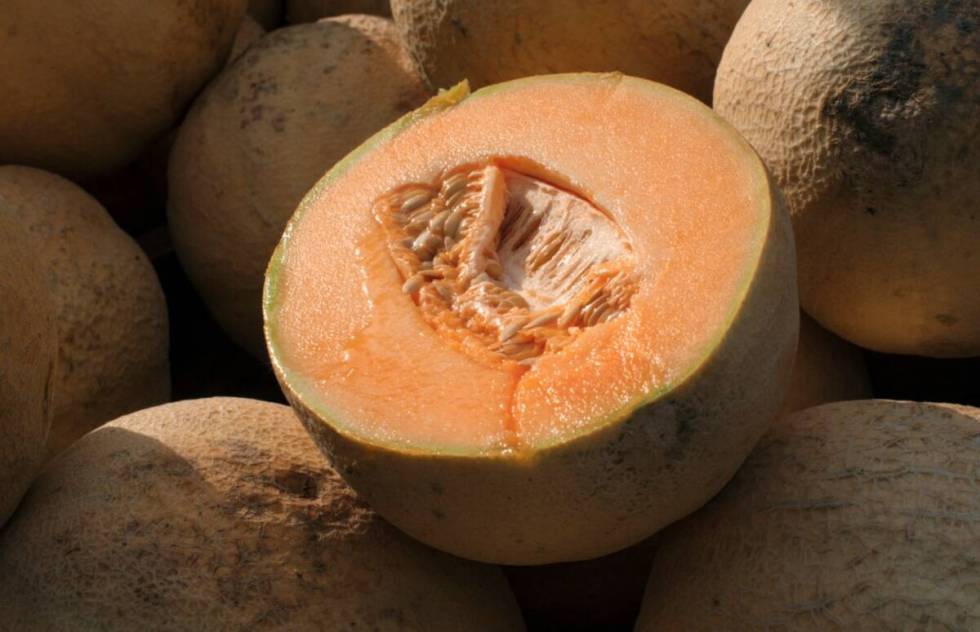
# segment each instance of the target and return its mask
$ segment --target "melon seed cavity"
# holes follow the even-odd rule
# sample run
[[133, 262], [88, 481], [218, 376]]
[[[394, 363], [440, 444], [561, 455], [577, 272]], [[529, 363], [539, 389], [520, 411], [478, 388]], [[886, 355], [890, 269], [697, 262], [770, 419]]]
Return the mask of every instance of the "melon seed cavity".
[[427, 322], [440, 333], [457, 341], [469, 354], [486, 359], [488, 352], [496, 358], [528, 365], [545, 353], [556, 352], [585, 329], [613, 320], [626, 310], [635, 288], [633, 250], [624, 233], [608, 215], [582, 197], [497, 162], [456, 168], [427, 183], [414, 183], [400, 187], [376, 200], [373, 214], [386, 233], [390, 255], [404, 279], [402, 290], [411, 295]]

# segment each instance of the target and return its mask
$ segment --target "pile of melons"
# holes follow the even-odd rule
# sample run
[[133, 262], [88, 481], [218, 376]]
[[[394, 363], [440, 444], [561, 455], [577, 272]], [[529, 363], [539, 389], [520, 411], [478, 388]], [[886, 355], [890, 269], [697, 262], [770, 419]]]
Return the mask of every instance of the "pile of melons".
[[4, 630], [980, 630], [980, 2], [934, 0], [622, 0], [161, 0], [155, 3], [9, 0], [0, 5], [0, 521], [0, 627]]

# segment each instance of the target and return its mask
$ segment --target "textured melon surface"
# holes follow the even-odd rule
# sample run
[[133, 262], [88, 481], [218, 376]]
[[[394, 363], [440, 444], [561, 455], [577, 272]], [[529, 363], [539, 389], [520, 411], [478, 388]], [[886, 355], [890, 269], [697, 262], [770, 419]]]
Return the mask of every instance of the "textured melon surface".
[[28, 167], [4, 166], [0, 168], [0, 203], [5, 203], [22, 226], [30, 233], [34, 264], [41, 269], [54, 302], [58, 337], [58, 362], [53, 381], [53, 417], [48, 443], [48, 456], [54, 456], [90, 430], [121, 415], [170, 400], [168, 312], [165, 298], [152, 265], [138, 245], [117, 227], [103, 207], [80, 188], [60, 176]]
[[857, 345], [886, 353], [947, 357], [980, 356], [980, 75], [980, 5], [975, 1], [922, 0], [878, 0], [871, 2], [754, 0], [738, 23], [718, 68], [714, 105], [719, 114], [738, 128], [761, 154], [786, 196], [798, 244], [800, 296], [803, 308], [823, 326]]
[[771, 429], [728, 487], [702, 510], [667, 530], [661, 538], [637, 631], [672, 630], [980, 630], [980, 409], [963, 406], [878, 400], [834, 403], [798, 412]]
[[554, 75], [503, 84], [467, 97], [463, 88], [444, 95], [374, 138], [328, 174], [303, 202], [270, 264], [265, 299], [269, 351], [285, 389], [326, 448], [350, 465], [344, 474], [388, 518], [420, 539], [464, 556], [522, 564], [596, 557], [639, 541], [700, 505], [729, 478], [777, 410], [789, 372], [797, 331], [792, 240], [786, 216], [755, 153], [730, 128], [697, 101], [662, 85], [615, 75]]
[[53, 304], [42, 269], [35, 261], [34, 248], [29, 235], [4, 201], [0, 199], [0, 334], [0, 527], [6, 521], [27, 489], [41, 465], [51, 421], [51, 385], [57, 362], [57, 338]]
[[24, 164], [78, 176], [105, 173], [132, 161], [151, 140], [163, 133], [179, 119], [192, 98], [225, 61], [246, 7], [246, 0], [162, 0], [146, 5], [125, 0], [5, 0], [0, 15], [0, 60], [0, 84], [5, 88], [0, 103], [0, 163]]
[[213, 315], [233, 340], [257, 356], [266, 355], [262, 338], [261, 291], [265, 267], [289, 218], [303, 196], [330, 167], [369, 136], [424, 102], [429, 95], [416, 73], [390, 20], [374, 16], [347, 16], [277, 30], [260, 39], [208, 86], [198, 99], [179, 130], [169, 161], [167, 214], [179, 260]]
[[248, 630], [519, 631], [524, 628], [516, 603], [499, 569], [457, 559], [416, 543], [384, 522], [348, 487], [319, 452], [288, 407], [254, 400], [215, 398], [168, 404], [123, 417], [88, 435], [49, 465], [0, 539], [0, 621], [10, 630]]
[[392, 11], [406, 44], [432, 86], [443, 89], [467, 78], [475, 88], [532, 75], [563, 72], [616, 71], [665, 83], [710, 103], [715, 70], [729, 36], [748, 0], [620, 0], [614, 1], [575, 0], [391, 0]]

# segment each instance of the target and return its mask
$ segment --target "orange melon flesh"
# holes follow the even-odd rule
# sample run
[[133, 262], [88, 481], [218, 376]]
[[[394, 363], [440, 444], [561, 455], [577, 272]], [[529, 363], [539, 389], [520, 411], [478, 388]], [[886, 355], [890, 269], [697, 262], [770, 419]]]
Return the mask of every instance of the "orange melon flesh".
[[[707, 109], [670, 88], [613, 75], [571, 75], [513, 82], [479, 92], [450, 107], [419, 116], [363, 148], [309, 194], [294, 217], [273, 260], [266, 298], [267, 333], [273, 360], [295, 394], [322, 413], [340, 433], [401, 450], [469, 454], [516, 453], [566, 441], [626, 415], [694, 372], [722, 339], [747, 292], [770, 224], [771, 194], [766, 177], [749, 147]], [[585, 328], [558, 352], [544, 353], [529, 365], [481, 360], [429, 325], [410, 294], [401, 291], [405, 280], [389, 254], [386, 234], [370, 212], [377, 199], [407, 183], [431, 181], [448, 168], [491, 161], [579, 195], [608, 215], [627, 237], [635, 255], [637, 287], [628, 307], [616, 319]]]

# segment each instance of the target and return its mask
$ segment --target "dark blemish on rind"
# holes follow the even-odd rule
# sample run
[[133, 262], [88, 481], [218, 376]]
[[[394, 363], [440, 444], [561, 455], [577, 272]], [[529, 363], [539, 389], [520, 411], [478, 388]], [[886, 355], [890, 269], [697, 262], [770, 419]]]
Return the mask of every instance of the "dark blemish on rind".
[[464, 38], [468, 37], [468, 31], [464, 24], [459, 18], [454, 17], [449, 20], [452, 25]]
[[307, 499], [314, 499], [318, 497], [319, 493], [319, 487], [315, 477], [313, 474], [295, 469], [291, 469], [278, 472], [274, 475], [273, 485], [278, 489], [284, 492], [297, 497]]
[[873, 216], [877, 213], [877, 209], [873, 207], [869, 206], [865, 208], [865, 212], [870, 215]]
[[853, 129], [860, 143], [876, 153], [888, 155], [894, 152], [898, 143], [894, 129], [889, 128], [890, 117], [883, 117], [883, 113], [895, 110], [895, 105], [907, 102], [919, 92], [926, 69], [923, 48], [910, 25], [898, 26], [870, 76], [857, 79], [841, 93], [828, 100], [824, 108], [824, 116], [840, 120]]
[[946, 314], [938, 314], [935, 316], [935, 320], [940, 323], [947, 326], [953, 326], [960, 322], [958, 318], [952, 315]]
[[434, 481], [429, 483], [430, 491], [435, 495], [442, 495], [444, 492], [444, 487], [439, 483]]
[[444, 520], [446, 516], [445, 515], [442, 511], [432, 508], [431, 512], [434, 517], [439, 520]]

